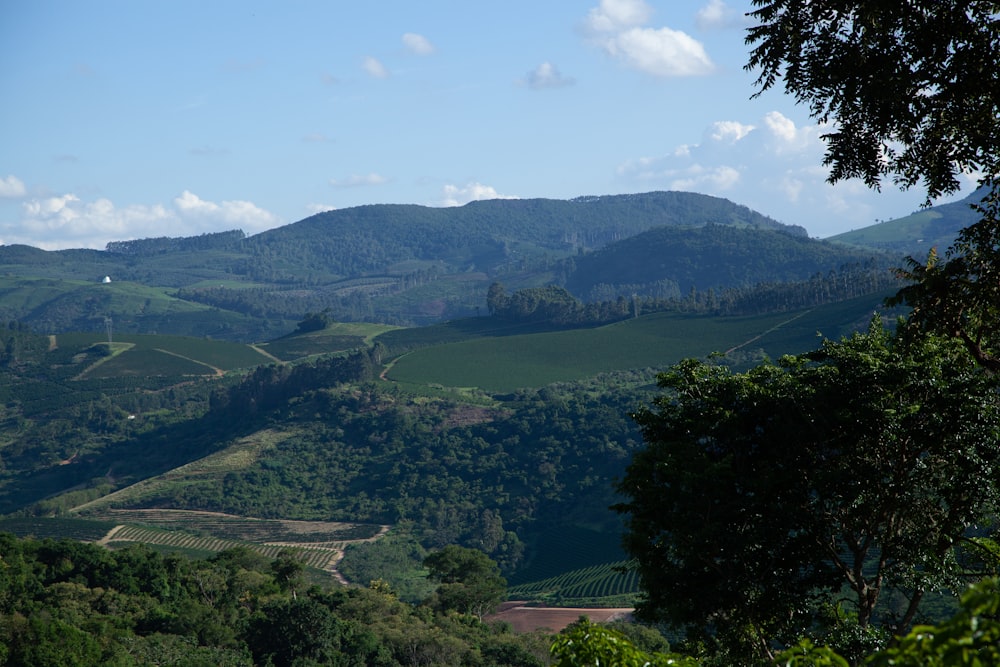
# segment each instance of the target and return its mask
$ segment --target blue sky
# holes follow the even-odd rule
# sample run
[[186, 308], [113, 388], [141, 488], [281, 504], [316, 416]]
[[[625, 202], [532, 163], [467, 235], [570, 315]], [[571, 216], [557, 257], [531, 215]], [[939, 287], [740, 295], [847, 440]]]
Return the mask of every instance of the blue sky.
[[911, 213], [924, 200], [921, 191], [900, 193], [890, 184], [878, 195], [857, 182], [826, 186], [819, 129], [804, 110], [776, 91], [752, 100], [754, 75], [744, 71], [747, 0], [588, 0], [477, 2], [446, 0], [235, 2], [212, 0], [156, 2], [1, 0], [0, 19], [0, 244], [27, 243], [41, 248], [102, 247], [110, 240], [189, 235], [240, 228], [251, 234], [302, 219], [318, 211], [374, 203], [405, 203], [442, 207], [496, 197], [555, 198], [681, 189], [724, 197], [822, 237]]

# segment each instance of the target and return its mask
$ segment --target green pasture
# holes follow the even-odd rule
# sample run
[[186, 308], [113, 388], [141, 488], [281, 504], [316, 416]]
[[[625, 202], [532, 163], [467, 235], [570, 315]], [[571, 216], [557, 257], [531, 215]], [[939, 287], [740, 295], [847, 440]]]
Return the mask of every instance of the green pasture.
[[13, 312], [29, 312], [45, 304], [63, 294], [68, 290], [73, 290], [91, 284], [83, 281], [70, 281], [54, 279], [34, 278], [26, 278], [7, 275], [0, 277], [0, 301]]
[[[214, 369], [226, 371], [256, 366], [270, 361], [267, 357], [248, 345], [233, 342], [171, 335], [116, 334], [112, 333], [114, 344], [127, 343], [132, 347], [101, 364], [99, 377], [114, 376], [115, 372], [122, 375], [137, 374], [162, 375], [202, 375], [214, 373]], [[56, 335], [55, 339], [57, 347], [82, 350], [91, 345], [107, 341], [107, 333], [69, 333]]]
[[392, 326], [366, 323], [337, 323], [320, 331], [289, 335], [257, 346], [282, 361], [290, 361], [316, 355], [348, 351], [367, 345], [375, 336], [397, 328]]
[[756, 316], [728, 317], [699, 316], [674, 313], [657, 313], [600, 327], [462, 340], [415, 350], [400, 357], [386, 374], [389, 379], [403, 383], [477, 388], [494, 392], [508, 392], [519, 388], [543, 386], [554, 382], [579, 380], [615, 370], [667, 367], [687, 357], [703, 357], [715, 352], [733, 352], [765, 354], [773, 359], [785, 354], [801, 353], [817, 347], [822, 337], [836, 338], [866, 325], [875, 310], [880, 308], [885, 295], [875, 295], [804, 311]]
[[597, 328], [561, 331], [465, 341], [417, 350], [401, 357], [387, 375], [389, 379], [412, 383], [440, 384], [445, 386], [478, 387], [488, 391], [507, 392], [518, 388], [543, 386], [554, 382], [579, 380], [615, 370], [667, 366], [685, 357], [705, 355], [714, 351], [724, 351], [744, 343], [754, 336], [787, 320], [789, 315], [770, 316], [766, 318], [727, 318], [689, 317], [660, 313]]

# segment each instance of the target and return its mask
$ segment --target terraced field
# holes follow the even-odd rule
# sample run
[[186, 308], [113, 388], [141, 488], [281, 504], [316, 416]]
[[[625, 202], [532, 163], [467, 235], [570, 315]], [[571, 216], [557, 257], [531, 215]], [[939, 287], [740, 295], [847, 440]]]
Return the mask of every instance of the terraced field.
[[164, 550], [199, 555], [206, 555], [240, 547], [248, 548], [268, 558], [275, 558], [283, 551], [292, 551], [306, 566], [333, 574], [343, 582], [336, 569], [346, 546], [353, 543], [378, 539], [388, 531], [388, 526], [331, 522], [315, 522], [259, 519], [210, 512], [158, 509], [139, 509], [135, 510], [106, 510], [95, 517], [113, 527], [98, 542], [113, 548], [132, 543], [140, 543]]

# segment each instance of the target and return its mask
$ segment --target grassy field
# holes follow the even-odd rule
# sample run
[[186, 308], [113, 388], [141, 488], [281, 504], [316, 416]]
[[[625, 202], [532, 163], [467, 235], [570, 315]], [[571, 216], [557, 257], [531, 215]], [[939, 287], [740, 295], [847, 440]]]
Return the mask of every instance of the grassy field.
[[[191, 362], [200, 366], [200, 374], [213, 373], [215, 369], [226, 371], [256, 366], [270, 361], [265, 355], [248, 345], [225, 341], [171, 335], [113, 334], [113, 342], [118, 343], [128, 343], [132, 347], [118, 355], [123, 358], [117, 363], [121, 374], [136, 373], [148, 363], [148, 356], [151, 351], [170, 356], [178, 365], [177, 372], [171, 372], [169, 361], [161, 361], [159, 365], [167, 364], [160, 374], [189, 375]], [[55, 336], [55, 346], [82, 349], [91, 345], [107, 341], [106, 333], [68, 333]], [[140, 369], [129, 369], [129, 363], [133, 358]]]
[[320, 331], [291, 335], [266, 343], [261, 343], [257, 347], [278, 359], [289, 361], [316, 355], [347, 351], [367, 345], [373, 338], [396, 327], [385, 325], [365, 323], [336, 323]]
[[539, 387], [553, 382], [578, 380], [615, 370], [666, 367], [686, 357], [701, 357], [716, 352], [764, 353], [773, 358], [783, 354], [804, 352], [817, 347], [821, 335], [835, 338], [865, 325], [882, 301], [882, 296], [873, 296], [803, 311], [750, 317], [713, 317], [666, 313], [657, 313], [596, 328], [470, 339], [415, 350], [400, 357], [386, 375], [388, 379], [404, 383], [476, 388], [496, 392], [506, 392], [525, 387]]

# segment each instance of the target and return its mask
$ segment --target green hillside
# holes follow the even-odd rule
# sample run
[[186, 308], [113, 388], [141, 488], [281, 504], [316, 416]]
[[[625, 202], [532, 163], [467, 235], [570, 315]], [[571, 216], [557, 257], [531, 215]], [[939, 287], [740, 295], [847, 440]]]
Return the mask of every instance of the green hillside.
[[862, 247], [882, 250], [923, 259], [931, 248], [936, 247], [940, 253], [952, 245], [961, 229], [976, 222], [980, 217], [971, 206], [981, 200], [984, 192], [977, 190], [962, 200], [917, 211], [907, 216], [829, 237], [828, 241]]
[[[82, 250], [44, 251], [23, 246], [0, 246], [0, 318], [21, 320], [48, 334], [74, 330], [101, 331], [108, 316], [128, 333], [163, 333], [220, 338], [245, 342], [275, 339], [291, 331], [304, 313], [330, 310], [337, 321], [373, 321], [403, 325], [426, 324], [482, 314], [489, 285], [500, 278], [512, 289], [563, 282], [572, 272], [571, 259], [654, 228], [721, 226], [752, 230], [779, 230], [807, 241], [804, 229], [787, 226], [724, 199], [684, 192], [655, 192], [642, 194], [579, 198], [572, 200], [493, 200], [446, 208], [416, 206], [374, 205], [330, 211], [252, 237], [236, 231], [185, 238], [161, 238], [111, 242], [104, 251]], [[630, 279], [608, 278], [613, 283], [636, 282]], [[654, 282], [657, 278], [639, 278], [637, 282]]]
[[616, 370], [666, 367], [686, 357], [732, 351], [738, 359], [766, 354], [772, 357], [806, 351], [816, 346], [819, 334], [835, 338], [864, 326], [888, 294], [862, 297], [839, 303], [793, 312], [750, 317], [719, 317], [668, 312], [644, 316], [596, 328], [475, 338], [423, 348], [401, 356], [386, 374], [389, 379], [405, 383], [479, 388], [488, 392], [508, 392], [521, 387], [538, 387], [554, 382], [579, 380]]
[[632, 294], [681, 297], [694, 289], [744, 288], [764, 283], [800, 281], [852, 263], [888, 266], [888, 258], [874, 255], [868, 250], [852, 249], [778, 231], [710, 224], [699, 228], [659, 227], [611, 244], [600, 250], [574, 259], [572, 272], [567, 276], [566, 287], [584, 300], [596, 300], [607, 294]]

